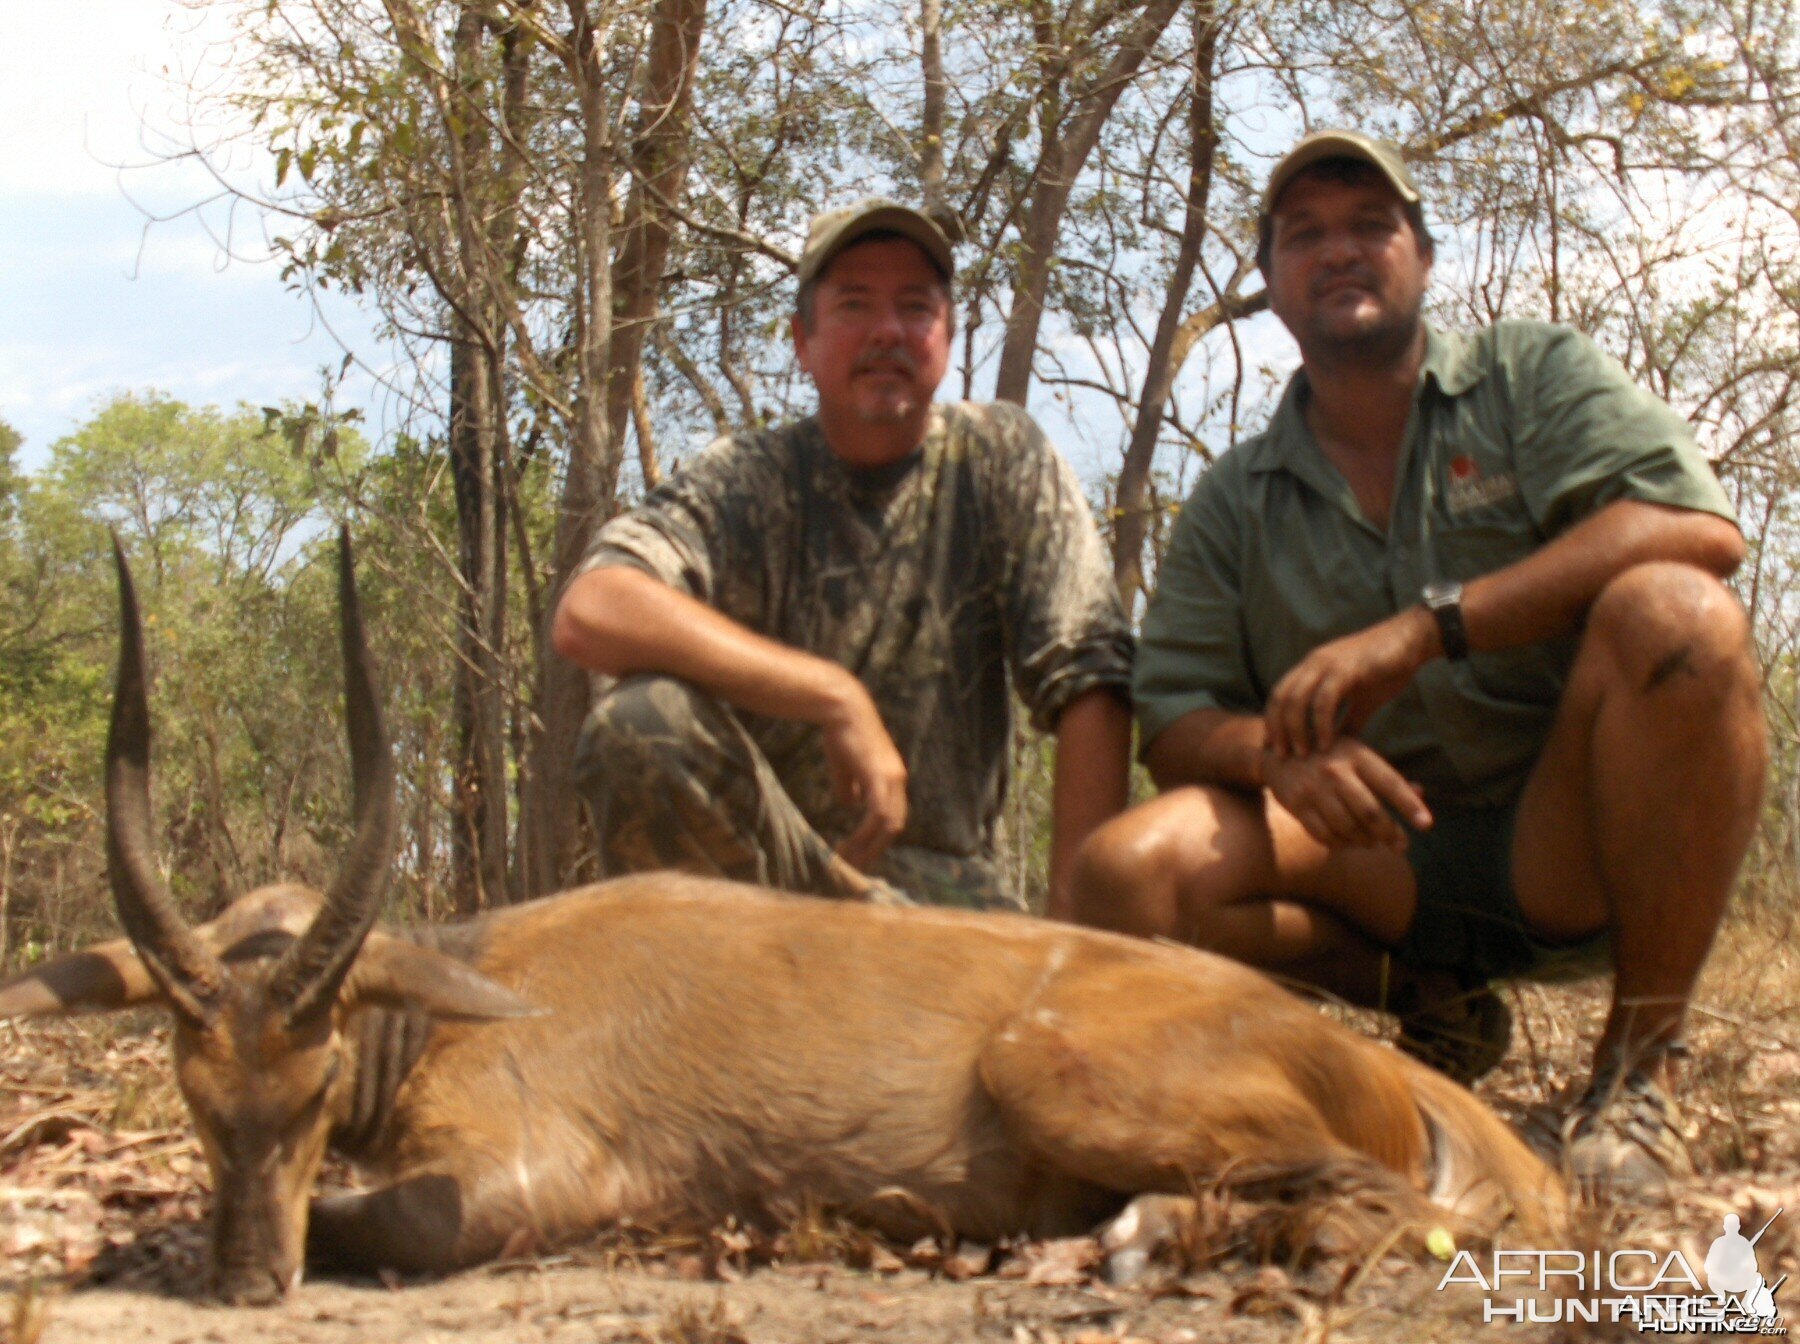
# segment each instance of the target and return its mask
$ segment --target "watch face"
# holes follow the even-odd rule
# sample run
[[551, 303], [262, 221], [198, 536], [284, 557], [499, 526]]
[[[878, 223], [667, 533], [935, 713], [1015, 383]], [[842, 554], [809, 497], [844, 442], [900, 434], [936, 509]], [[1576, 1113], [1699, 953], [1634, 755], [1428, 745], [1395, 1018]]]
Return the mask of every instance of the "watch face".
[[1454, 581], [1434, 580], [1424, 585], [1421, 591], [1421, 598], [1425, 604], [1430, 605], [1453, 603], [1460, 601], [1462, 586]]

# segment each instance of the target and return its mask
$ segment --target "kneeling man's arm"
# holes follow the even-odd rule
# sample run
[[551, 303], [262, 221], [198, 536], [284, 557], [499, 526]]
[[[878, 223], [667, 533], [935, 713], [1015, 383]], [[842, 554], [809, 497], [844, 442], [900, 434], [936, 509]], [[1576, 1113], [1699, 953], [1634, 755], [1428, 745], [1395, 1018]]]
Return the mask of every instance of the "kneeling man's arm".
[[1472, 650], [1508, 648], [1558, 637], [1575, 629], [1606, 585], [1631, 567], [1652, 562], [1673, 562], [1696, 566], [1724, 580], [1737, 570], [1747, 551], [1741, 532], [1732, 522], [1714, 514], [1634, 500], [1620, 500], [1604, 507], [1525, 559], [1465, 585], [1464, 612]]
[[[1660, 561], [1693, 565], [1724, 578], [1735, 570], [1745, 554], [1744, 540], [1733, 522], [1711, 513], [1628, 499], [1606, 505], [1527, 557], [1464, 585], [1463, 610], [1469, 645], [1476, 652], [1509, 648], [1559, 637], [1575, 630], [1607, 584], [1633, 566]], [[1355, 734], [1370, 717], [1403, 689], [1420, 667], [1444, 652], [1434, 619], [1417, 604], [1365, 630], [1322, 645], [1293, 667], [1272, 690], [1265, 715], [1271, 748], [1282, 757], [1329, 749], [1342, 735]]]
[[1052, 918], [1072, 920], [1074, 916], [1070, 879], [1076, 849], [1095, 828], [1124, 809], [1128, 798], [1131, 715], [1123, 699], [1110, 688], [1098, 686], [1077, 696], [1062, 711], [1056, 722], [1057, 743], [1052, 798], [1052, 830], [1047, 914]]
[[1402, 851], [1408, 842], [1396, 816], [1418, 831], [1430, 827], [1433, 819], [1420, 790], [1372, 748], [1355, 737], [1342, 737], [1329, 749], [1306, 756], [1283, 757], [1271, 751], [1265, 717], [1202, 708], [1173, 721], [1152, 740], [1144, 760], [1162, 790], [1193, 784], [1211, 784], [1248, 791], [1266, 791], [1302, 824], [1313, 838], [1332, 848], [1378, 846]]
[[844, 857], [861, 868], [871, 864], [902, 830], [907, 816], [906, 767], [865, 687], [841, 665], [760, 635], [709, 606], [643, 572], [625, 566], [604, 566], [579, 574], [566, 589], [555, 614], [552, 636], [556, 652], [588, 670], [618, 676], [649, 672], [673, 676], [707, 690], [740, 710], [820, 725], [834, 785], [842, 800], [864, 806], [864, 820], [840, 848]]
[[1396, 817], [1421, 830], [1432, 822], [1420, 792], [1372, 748], [1350, 736], [1318, 756], [1283, 758], [1272, 752], [1268, 721], [1252, 707], [1264, 704], [1247, 646], [1247, 601], [1242, 576], [1239, 462], [1229, 458], [1209, 472], [1183, 509], [1163, 561], [1158, 589], [1145, 616], [1133, 687], [1145, 739], [1144, 760], [1161, 790], [1202, 784], [1255, 792], [1265, 789], [1321, 843], [1334, 847], [1379, 845], [1399, 849], [1407, 842]]

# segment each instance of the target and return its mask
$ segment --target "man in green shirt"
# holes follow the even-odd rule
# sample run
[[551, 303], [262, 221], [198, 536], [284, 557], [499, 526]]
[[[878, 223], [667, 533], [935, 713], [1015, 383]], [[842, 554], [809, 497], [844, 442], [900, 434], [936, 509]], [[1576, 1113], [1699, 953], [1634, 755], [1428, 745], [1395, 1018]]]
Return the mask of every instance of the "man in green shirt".
[[1125, 805], [1132, 637], [1078, 481], [1032, 419], [1016, 406], [933, 402], [947, 367], [952, 329], [952, 247], [928, 216], [891, 202], [872, 200], [816, 218], [802, 259], [792, 334], [799, 363], [818, 391], [818, 414], [789, 424], [721, 437], [631, 511], [604, 524], [557, 608], [557, 649], [605, 679], [583, 732], [577, 766], [609, 872], [675, 866], [821, 894], [974, 906], [1010, 905], [995, 868], [995, 832], [1006, 785], [1015, 691], [1040, 727], [1057, 735], [1049, 909], [1068, 915], [1068, 875], [1077, 843]]
[[1723, 582], [1745, 555], [1731, 507], [1682, 420], [1576, 332], [1514, 321], [1468, 336], [1435, 331], [1420, 319], [1434, 252], [1414, 184], [1393, 147], [1352, 132], [1307, 137], [1275, 168], [1263, 198], [1259, 260], [1274, 311], [1298, 341], [1303, 359], [1267, 430], [1223, 455], [1184, 505], [1146, 615], [1134, 683], [1145, 760], [1164, 793], [1096, 832], [1076, 862], [1076, 914], [1088, 923], [1193, 942], [1354, 1001], [1401, 1012], [1401, 1046], [1469, 1081], [1504, 1054], [1509, 1022], [1490, 980], [1612, 962], [1616, 985], [1587, 1090], [1564, 1125], [1568, 1157], [1582, 1176], [1652, 1183], [1685, 1159], [1665, 1089], [1687, 1002], [1756, 822], [1766, 755], [1757, 666], [1744, 610]]

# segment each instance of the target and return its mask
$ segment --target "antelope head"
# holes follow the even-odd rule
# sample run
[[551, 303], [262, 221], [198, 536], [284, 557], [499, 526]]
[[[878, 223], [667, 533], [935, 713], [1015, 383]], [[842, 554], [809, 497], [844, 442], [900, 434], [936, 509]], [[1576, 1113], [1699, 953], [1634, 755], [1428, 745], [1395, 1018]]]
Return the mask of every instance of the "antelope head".
[[298, 887], [267, 887], [242, 897], [212, 922], [190, 929], [158, 875], [152, 852], [148, 762], [150, 738], [141, 621], [129, 567], [115, 541], [121, 601], [121, 648], [105, 768], [108, 871], [117, 911], [128, 938], [67, 955], [0, 985], [0, 1017], [58, 1013], [160, 1001], [172, 1012], [174, 1069], [209, 1166], [214, 1190], [211, 1255], [214, 1288], [229, 1303], [268, 1303], [298, 1283], [303, 1267], [309, 1199], [333, 1124], [351, 1114], [358, 1084], [346, 1019], [357, 1007], [410, 1005], [467, 1018], [510, 1017], [531, 1011], [520, 999], [459, 961], [371, 931], [383, 893], [392, 845], [393, 770], [370, 669], [346, 532], [339, 540], [339, 591], [346, 711], [354, 780], [355, 840], [324, 897]]
[[115, 542], [121, 602], [121, 649], [105, 769], [108, 870], [120, 920], [150, 981], [172, 1012], [176, 1079], [192, 1115], [214, 1181], [212, 1264], [218, 1293], [232, 1302], [270, 1302], [298, 1281], [302, 1266], [308, 1197], [327, 1143], [333, 1089], [343, 1082], [336, 1002], [379, 909], [392, 844], [393, 772], [369, 665], [347, 532], [340, 537], [339, 591], [346, 711], [353, 769], [355, 828], [353, 845], [315, 918], [290, 942], [273, 929], [260, 941], [285, 943], [277, 956], [256, 956], [257, 931], [229, 950], [230, 961], [187, 926], [158, 874], [152, 857], [148, 762], [150, 737], [141, 621], [129, 567]]

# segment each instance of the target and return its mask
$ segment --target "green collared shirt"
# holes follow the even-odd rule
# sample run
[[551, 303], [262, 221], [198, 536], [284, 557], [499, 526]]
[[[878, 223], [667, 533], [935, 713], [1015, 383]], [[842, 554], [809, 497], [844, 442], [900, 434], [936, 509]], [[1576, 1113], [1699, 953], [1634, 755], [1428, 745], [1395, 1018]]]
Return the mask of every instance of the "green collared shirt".
[[[1144, 745], [1185, 714], [1204, 709], [1260, 714], [1271, 689], [1305, 654], [1326, 641], [1361, 630], [1415, 603], [1430, 579], [1467, 581], [1512, 564], [1608, 504], [1630, 498], [1736, 518], [1684, 420], [1578, 332], [1541, 323], [1505, 322], [1474, 335], [1431, 331], [1402, 451], [1387, 531], [1366, 520], [1346, 481], [1323, 455], [1305, 422], [1306, 375], [1294, 375], [1267, 430], [1221, 456], [1186, 502], [1175, 527], [1143, 625], [1133, 685]], [[1571, 637], [1424, 666], [1403, 693], [1369, 720], [1362, 737], [1440, 804], [1503, 803], [1516, 795], [1548, 734], [1575, 649]]]

